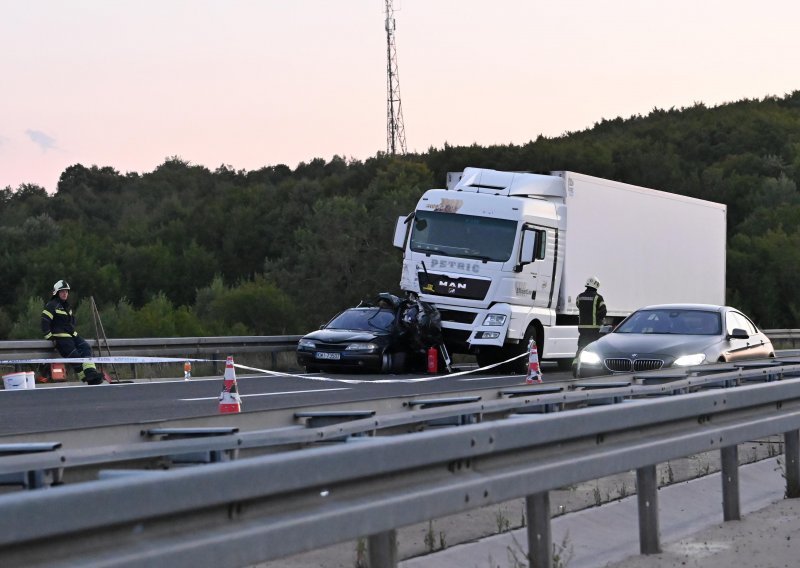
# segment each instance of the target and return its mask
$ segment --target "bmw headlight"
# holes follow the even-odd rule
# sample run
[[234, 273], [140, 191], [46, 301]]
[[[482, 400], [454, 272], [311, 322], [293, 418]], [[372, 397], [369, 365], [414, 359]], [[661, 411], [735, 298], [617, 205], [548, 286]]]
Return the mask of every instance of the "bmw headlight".
[[316, 345], [314, 341], [309, 339], [300, 339], [298, 342], [298, 348], [315, 349]]
[[378, 350], [379, 346], [374, 343], [350, 343], [346, 348], [347, 351], [362, 350], [367, 351], [371, 351]]
[[501, 326], [505, 324], [507, 316], [503, 314], [493, 314], [491, 313], [486, 316], [484, 320], [483, 325], [488, 326]]
[[584, 349], [584, 350], [580, 352], [579, 358], [579, 362], [584, 365], [599, 365], [601, 361], [600, 356], [596, 353]]
[[701, 353], [685, 355], [676, 359], [674, 363], [675, 366], [690, 366], [699, 365], [703, 363], [706, 359], [705, 354]]

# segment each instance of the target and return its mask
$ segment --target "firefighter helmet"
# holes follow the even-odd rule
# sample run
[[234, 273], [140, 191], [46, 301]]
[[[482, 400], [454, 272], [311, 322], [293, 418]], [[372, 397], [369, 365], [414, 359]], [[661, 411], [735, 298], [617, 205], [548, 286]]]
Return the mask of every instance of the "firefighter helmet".
[[53, 286], [53, 290], [52, 294], [53, 296], [57, 295], [59, 291], [64, 290], [70, 290], [70, 287], [67, 281], [62, 279], [56, 282]]
[[587, 279], [585, 286], [597, 289], [600, 287], [600, 283], [596, 276], [592, 276]]

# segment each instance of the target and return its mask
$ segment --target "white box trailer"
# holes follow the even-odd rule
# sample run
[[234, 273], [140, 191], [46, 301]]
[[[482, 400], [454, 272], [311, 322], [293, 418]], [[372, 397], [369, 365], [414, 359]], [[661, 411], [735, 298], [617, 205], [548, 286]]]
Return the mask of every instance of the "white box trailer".
[[670, 302], [725, 304], [726, 258], [726, 209], [725, 205], [570, 172], [557, 172], [565, 181], [566, 238], [563, 267], [557, 311], [566, 314], [577, 314], [574, 297], [583, 290], [587, 277], [595, 275], [601, 280], [601, 289], [610, 315], [624, 316], [645, 305]]
[[[398, 219], [394, 245], [404, 249], [401, 289], [419, 294], [422, 300], [432, 303], [441, 311], [445, 341], [452, 352], [474, 352], [482, 365], [519, 355], [534, 337], [542, 358], [559, 360], [566, 368], [571, 362], [577, 347], [577, 308], [574, 301], [590, 275], [598, 277], [611, 320], [617, 321], [644, 305], [673, 302], [724, 304], [725, 293], [726, 209], [724, 205], [572, 172], [553, 172], [547, 175], [468, 168], [461, 174], [448, 174], [447, 189], [426, 190], [412, 215]], [[513, 369], [523, 371], [527, 361], [519, 357]]]

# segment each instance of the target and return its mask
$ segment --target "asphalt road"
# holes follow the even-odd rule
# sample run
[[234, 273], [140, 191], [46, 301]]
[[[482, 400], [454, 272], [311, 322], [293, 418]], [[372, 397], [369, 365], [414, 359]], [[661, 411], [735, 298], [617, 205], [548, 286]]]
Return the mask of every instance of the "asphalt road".
[[[218, 399], [223, 383], [222, 377], [155, 381], [143, 380], [131, 383], [94, 386], [72, 383], [49, 386], [38, 385], [34, 390], [0, 390], [0, 436], [18, 434], [178, 419], [219, 415]], [[441, 375], [345, 375], [299, 374], [294, 376], [246, 375], [237, 372], [237, 382], [244, 412], [304, 407], [335, 402], [352, 402], [404, 396], [425, 396], [471, 390], [477, 388], [519, 386], [525, 384], [525, 377], [518, 375], [470, 374], [457, 376]], [[570, 378], [568, 373], [545, 373], [545, 381], [565, 380]]]

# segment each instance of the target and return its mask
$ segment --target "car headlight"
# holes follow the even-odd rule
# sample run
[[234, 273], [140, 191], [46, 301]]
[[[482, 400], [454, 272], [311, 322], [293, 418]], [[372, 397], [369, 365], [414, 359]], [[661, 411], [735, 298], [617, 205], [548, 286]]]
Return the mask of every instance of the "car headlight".
[[313, 349], [317, 346], [316, 345], [314, 341], [309, 339], [300, 339], [298, 342], [298, 347], [301, 348]]
[[374, 343], [352, 343], [347, 345], [346, 350], [349, 351], [358, 350], [371, 351], [378, 350], [379, 346]]
[[505, 324], [507, 316], [502, 314], [491, 314], [491, 313], [486, 316], [484, 320], [483, 325], [488, 326], [501, 326]]
[[579, 359], [579, 363], [586, 365], [599, 365], [601, 361], [600, 357], [598, 354], [584, 349], [584, 350], [580, 352]]
[[703, 363], [706, 359], [705, 354], [701, 353], [685, 355], [676, 359], [674, 363], [675, 366], [690, 366], [699, 365]]

